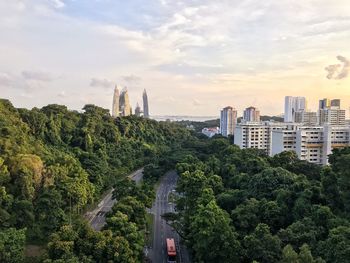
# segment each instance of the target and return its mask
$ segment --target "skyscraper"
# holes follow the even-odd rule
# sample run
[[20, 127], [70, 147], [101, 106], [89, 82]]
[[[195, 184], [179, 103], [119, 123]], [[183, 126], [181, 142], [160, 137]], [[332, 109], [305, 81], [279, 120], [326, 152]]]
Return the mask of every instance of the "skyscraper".
[[135, 111], [135, 115], [138, 117], [142, 116], [141, 115], [141, 109], [138, 103], [136, 105]]
[[340, 109], [340, 99], [332, 99], [331, 102], [331, 106], [332, 108], [336, 108]]
[[259, 122], [260, 120], [260, 112], [257, 108], [250, 106], [252, 107], [249, 107], [244, 110], [243, 117], [244, 121], [251, 122]]
[[284, 122], [295, 122], [295, 113], [298, 111], [302, 111], [306, 110], [306, 98], [304, 97], [298, 97], [286, 96], [285, 99], [285, 105], [284, 118]]
[[124, 88], [121, 92], [119, 102], [119, 109], [121, 116], [127, 116], [131, 115], [131, 109], [128, 92], [127, 88]]
[[229, 135], [234, 134], [234, 132], [237, 122], [237, 111], [232, 107], [230, 106], [228, 106], [221, 110], [220, 119], [220, 132], [222, 135], [227, 137]]
[[144, 89], [143, 96], [143, 113], [145, 118], [149, 118], [149, 111], [148, 98], [147, 94], [146, 89]]
[[120, 99], [119, 95], [119, 91], [117, 87], [118, 86], [115, 86], [113, 98], [112, 113], [112, 117], [118, 117], [119, 115], [119, 99]]
[[329, 99], [327, 98], [323, 98], [325, 99], [319, 100], [319, 107], [320, 111], [322, 109], [326, 109], [330, 107], [331, 103]]

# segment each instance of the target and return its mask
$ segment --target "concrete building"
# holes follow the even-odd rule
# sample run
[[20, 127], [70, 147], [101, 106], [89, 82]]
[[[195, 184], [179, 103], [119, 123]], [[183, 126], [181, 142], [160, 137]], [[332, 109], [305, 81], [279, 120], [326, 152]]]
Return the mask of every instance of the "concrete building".
[[138, 117], [140, 117], [142, 112], [140, 107], [138, 103], [137, 102], [135, 109], [135, 115]]
[[202, 134], [203, 134], [209, 137], [210, 138], [217, 134], [220, 134], [220, 130], [219, 127], [210, 127], [208, 128], [203, 128], [202, 130]]
[[304, 125], [318, 125], [318, 117], [316, 112], [306, 111], [302, 110], [304, 111], [299, 111], [295, 112], [295, 121], [296, 123], [300, 123]]
[[332, 99], [331, 102], [331, 107], [340, 109], [340, 99]]
[[326, 98], [325, 98], [321, 100], [319, 100], [319, 109], [326, 109], [330, 107], [331, 106], [331, 102], [330, 99]]
[[148, 98], [147, 94], [146, 89], [144, 89], [143, 96], [143, 114], [145, 118], [149, 118], [149, 109]]
[[249, 122], [245, 123], [240, 123], [235, 129], [234, 144], [238, 145], [241, 149], [250, 148], [255, 148], [259, 149], [264, 150], [266, 154], [271, 155], [271, 146], [272, 148], [271, 141], [272, 131], [277, 130], [281, 130], [285, 129], [289, 124], [285, 123], [271, 122], [262, 122], [258, 123]]
[[287, 128], [282, 130], [276, 130], [272, 131], [272, 145], [271, 156], [282, 152], [291, 150], [296, 152], [299, 158], [316, 164], [324, 165], [328, 164], [328, 155], [331, 154], [332, 150], [336, 148], [341, 148], [350, 146], [350, 126], [332, 126], [328, 125], [322, 126], [301, 126], [296, 125], [292, 126], [287, 126]]
[[221, 110], [220, 119], [220, 133], [224, 136], [226, 136], [234, 134], [235, 128], [237, 124], [237, 111], [232, 107], [230, 106], [228, 106]]
[[118, 117], [120, 115], [119, 106], [119, 101], [120, 97], [119, 95], [119, 91], [117, 87], [118, 86], [115, 86], [113, 98], [112, 111], [112, 117]]
[[121, 91], [120, 96], [119, 103], [119, 107], [120, 115], [123, 116], [130, 116], [132, 114], [132, 110], [130, 104], [128, 92], [127, 88], [125, 88]]
[[346, 123], [345, 119], [346, 117], [346, 111], [341, 109], [336, 106], [334, 107], [332, 107], [324, 109], [320, 109], [319, 112], [319, 125], [323, 125], [327, 124], [334, 125], [345, 125]]
[[295, 113], [298, 111], [305, 111], [307, 106], [306, 98], [304, 97], [298, 97], [286, 96], [285, 99], [284, 119], [284, 122], [290, 123], [295, 122]]
[[251, 106], [251, 107], [246, 108], [243, 113], [243, 120], [247, 122], [260, 122], [260, 111], [256, 108]]

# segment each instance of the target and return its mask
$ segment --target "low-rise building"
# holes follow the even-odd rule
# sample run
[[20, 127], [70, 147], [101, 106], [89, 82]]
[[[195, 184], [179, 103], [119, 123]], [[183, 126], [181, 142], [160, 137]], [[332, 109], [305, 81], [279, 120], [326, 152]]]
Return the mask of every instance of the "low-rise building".
[[202, 134], [203, 134], [209, 137], [210, 138], [217, 134], [220, 134], [220, 130], [219, 127], [210, 127], [208, 128], [203, 128], [202, 130]]

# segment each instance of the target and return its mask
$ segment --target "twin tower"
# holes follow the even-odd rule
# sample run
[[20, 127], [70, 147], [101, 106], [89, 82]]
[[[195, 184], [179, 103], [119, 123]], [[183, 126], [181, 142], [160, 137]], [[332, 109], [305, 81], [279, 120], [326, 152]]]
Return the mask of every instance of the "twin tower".
[[[132, 115], [132, 109], [130, 104], [128, 92], [127, 88], [124, 88], [120, 93], [116, 85], [114, 92], [112, 110], [112, 115], [113, 117], [126, 116]], [[149, 118], [149, 110], [148, 99], [146, 90], [144, 90], [143, 95], [143, 112], [142, 112], [140, 107], [138, 103], [137, 104], [135, 111], [135, 115], [140, 116], [141, 116], [142, 113], [145, 118]]]

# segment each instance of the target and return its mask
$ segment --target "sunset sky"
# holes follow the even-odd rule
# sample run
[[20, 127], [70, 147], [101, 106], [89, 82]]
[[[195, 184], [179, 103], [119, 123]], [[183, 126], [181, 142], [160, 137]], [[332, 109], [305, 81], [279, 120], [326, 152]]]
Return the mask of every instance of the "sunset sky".
[[[341, 70], [350, 70], [350, 65], [337, 60], [338, 55], [350, 60], [350, 0], [238, 0], [56, 0], [0, 0], [0, 97], [10, 99], [16, 107], [41, 107], [50, 103], [66, 104], [70, 109], [81, 109], [84, 104], [91, 103], [111, 109], [114, 84], [128, 87], [133, 108], [137, 102], [142, 102], [142, 92], [145, 87], [148, 92], [151, 115], [218, 115], [220, 108], [230, 105], [241, 111], [251, 105], [258, 107], [262, 114], [270, 115], [283, 113], [284, 95], [306, 96], [311, 109], [316, 110], [318, 99], [325, 97], [342, 99], [342, 106], [345, 110], [350, 108], [350, 76], [336, 77]], [[337, 71], [332, 79], [328, 79], [325, 67], [338, 63]]]

